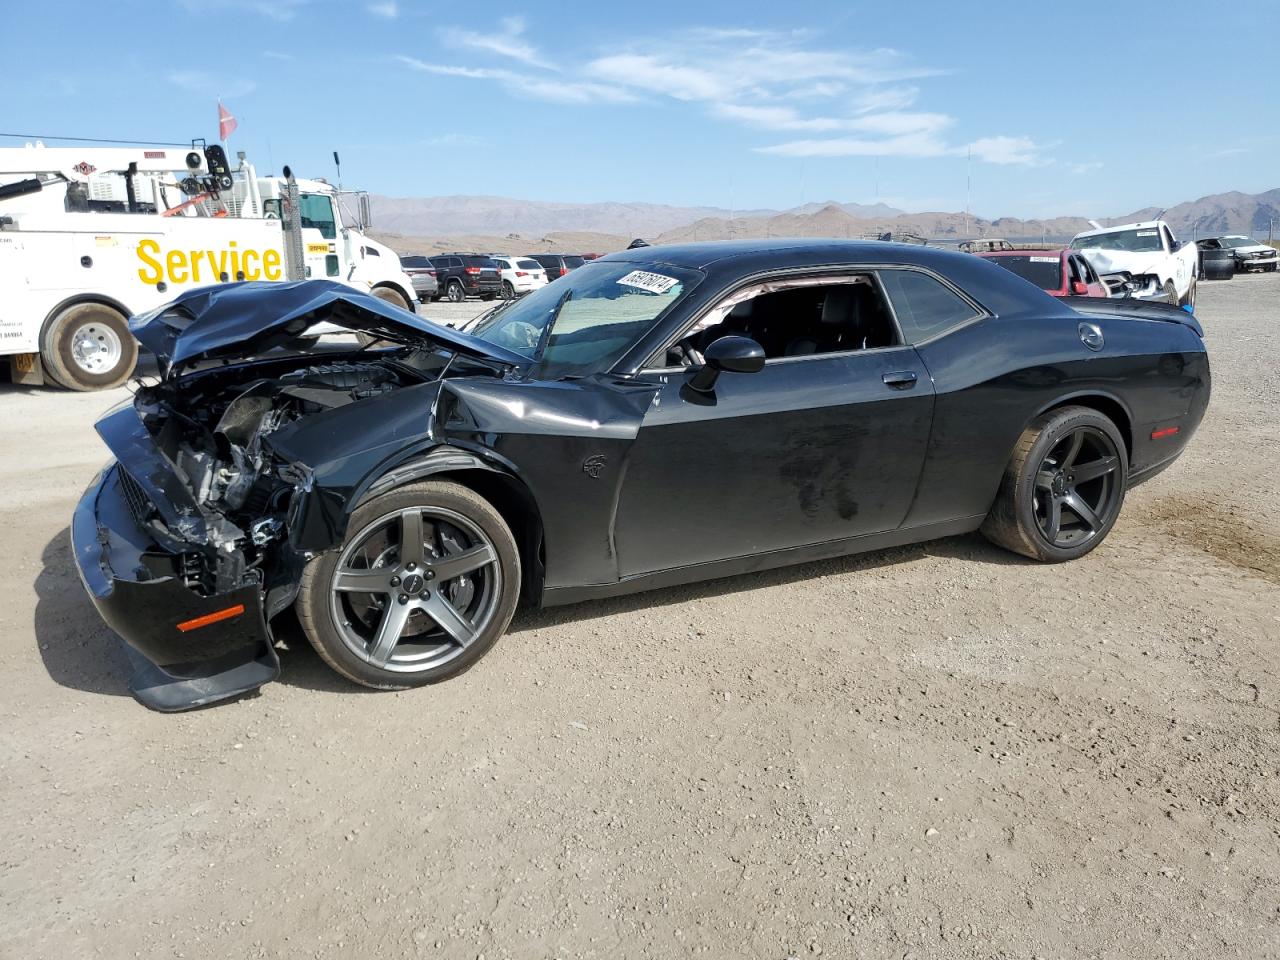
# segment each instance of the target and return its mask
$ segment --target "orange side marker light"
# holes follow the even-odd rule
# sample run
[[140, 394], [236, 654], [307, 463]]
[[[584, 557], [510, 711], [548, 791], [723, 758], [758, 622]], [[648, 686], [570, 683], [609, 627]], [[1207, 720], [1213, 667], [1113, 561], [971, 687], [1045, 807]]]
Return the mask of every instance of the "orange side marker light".
[[244, 604], [237, 604], [230, 607], [178, 623], [176, 628], [183, 633], [187, 632], [238, 616], [246, 611]]

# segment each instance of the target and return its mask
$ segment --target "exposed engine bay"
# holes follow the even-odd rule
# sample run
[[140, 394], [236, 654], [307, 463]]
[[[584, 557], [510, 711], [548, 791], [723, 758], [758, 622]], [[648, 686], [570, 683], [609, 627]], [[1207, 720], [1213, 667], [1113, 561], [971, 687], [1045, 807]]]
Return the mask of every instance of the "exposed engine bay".
[[[294, 494], [308, 485], [306, 470], [276, 455], [270, 439], [284, 427], [327, 412], [433, 379], [434, 375], [388, 358], [367, 361], [344, 356], [323, 362], [295, 357], [249, 369], [211, 370], [141, 389], [134, 403], [158, 447], [170, 461], [200, 510], [205, 543], [218, 552], [216, 568], [208, 571], [206, 590], [219, 590], [243, 580], [243, 571], [259, 564], [266, 549], [283, 535]], [[170, 532], [193, 540], [194, 526]]]

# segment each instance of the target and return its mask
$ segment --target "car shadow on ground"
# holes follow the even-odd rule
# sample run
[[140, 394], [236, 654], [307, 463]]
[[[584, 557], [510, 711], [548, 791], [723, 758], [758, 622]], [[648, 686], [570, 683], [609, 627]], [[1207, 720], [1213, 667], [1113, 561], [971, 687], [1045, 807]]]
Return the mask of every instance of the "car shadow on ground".
[[37, 599], [34, 616], [34, 633], [42, 661], [51, 678], [62, 686], [90, 693], [118, 696], [129, 696], [128, 682], [132, 671], [121, 643], [100, 618], [79, 579], [71, 549], [69, 528], [64, 528], [42, 549], [42, 565], [34, 583]]
[[[664, 607], [727, 594], [737, 594], [814, 579], [872, 571], [935, 556], [980, 565], [1021, 565], [1033, 562], [991, 545], [977, 533], [951, 538], [628, 595], [541, 610], [525, 609], [518, 611], [507, 634], [516, 637], [527, 632], [613, 616], [645, 608]], [[80, 581], [71, 554], [69, 532], [65, 527], [43, 548], [42, 569], [36, 579], [35, 635], [42, 659], [52, 679], [63, 686], [88, 692], [120, 696], [129, 695], [128, 682], [132, 672], [121, 642], [99, 618]], [[345, 693], [376, 692], [349, 682], [326, 665], [308, 641], [291, 609], [271, 622], [281, 662], [280, 683], [316, 691]]]

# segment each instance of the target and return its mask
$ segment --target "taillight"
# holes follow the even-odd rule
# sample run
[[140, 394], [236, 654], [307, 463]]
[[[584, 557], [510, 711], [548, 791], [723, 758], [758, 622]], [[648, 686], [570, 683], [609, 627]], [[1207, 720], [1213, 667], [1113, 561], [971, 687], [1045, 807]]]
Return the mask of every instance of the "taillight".
[[516, 277], [525, 277], [529, 275], [527, 272], [520, 271], [516, 271], [515, 274]]
[[477, 275], [481, 273], [481, 268], [477, 267], [465, 267], [465, 272], [470, 275]]
[[429, 276], [434, 277], [438, 277], [437, 270], [433, 269], [426, 270]]

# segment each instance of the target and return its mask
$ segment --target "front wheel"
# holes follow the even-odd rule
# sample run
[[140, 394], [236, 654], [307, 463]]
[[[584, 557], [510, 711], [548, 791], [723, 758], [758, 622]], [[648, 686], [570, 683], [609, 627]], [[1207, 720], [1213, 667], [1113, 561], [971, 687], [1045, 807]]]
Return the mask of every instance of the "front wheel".
[[45, 329], [41, 346], [41, 357], [45, 368], [56, 382], [69, 389], [83, 391], [112, 388], [122, 385], [133, 372], [138, 357], [138, 344], [131, 334], [125, 317], [118, 311], [103, 304], [87, 303], [71, 306], [56, 316]]
[[297, 602], [299, 621], [322, 658], [337, 672], [359, 684], [382, 689], [401, 689], [445, 679], [465, 671], [487, 652], [508, 627], [520, 593], [521, 567], [515, 540], [501, 515], [474, 491], [450, 481], [428, 481], [400, 488], [369, 501], [352, 514], [344, 544], [308, 564], [302, 575]]
[[1196, 302], [1197, 286], [1197, 280], [1192, 277], [1188, 290], [1187, 295], [1179, 301], [1179, 305], [1194, 307]]
[[407, 311], [410, 309], [408, 300], [396, 289], [384, 286], [375, 288], [372, 292], [373, 296], [383, 301]]
[[1180, 305], [1180, 299], [1177, 293], [1176, 288], [1172, 280], [1165, 282], [1163, 290], [1164, 290], [1165, 299], [1171, 304], [1176, 305]]
[[1031, 423], [1023, 433], [1008, 464], [995, 502], [980, 530], [989, 540], [1014, 552], [1045, 562], [1060, 562], [1080, 558], [1101, 543], [1115, 523], [1124, 500], [1128, 467], [1123, 438], [1111, 419], [1088, 407], [1070, 406], [1048, 412]]

